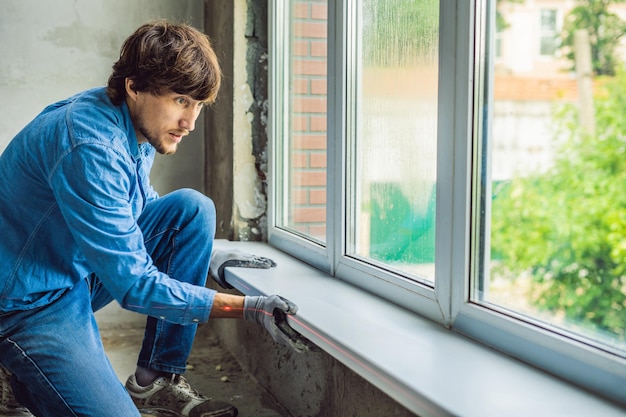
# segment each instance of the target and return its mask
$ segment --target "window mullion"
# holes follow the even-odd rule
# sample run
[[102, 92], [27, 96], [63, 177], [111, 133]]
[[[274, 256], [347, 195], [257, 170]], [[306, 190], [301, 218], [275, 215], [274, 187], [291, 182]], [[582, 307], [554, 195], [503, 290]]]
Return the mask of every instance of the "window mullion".
[[347, 187], [346, 149], [347, 135], [346, 120], [350, 111], [348, 100], [348, 88], [346, 78], [346, 66], [349, 59], [347, 51], [348, 24], [346, 21], [352, 2], [328, 0], [329, 14], [328, 21], [328, 121], [327, 164], [328, 168], [327, 187], [328, 191], [327, 208], [328, 217], [327, 222], [328, 226], [327, 230], [328, 254], [331, 266], [331, 272], [334, 276], [337, 267], [337, 263], [345, 253], [346, 214], [346, 204], [345, 191]]
[[439, 83], [437, 200], [436, 281], [435, 289], [438, 302], [443, 314], [445, 323], [450, 324], [467, 298], [469, 270], [469, 225], [472, 118], [472, 95], [473, 81], [472, 68], [474, 21], [474, 1], [459, 1], [457, 2], [441, 2], [440, 7]]
[[269, 137], [275, 139], [268, 142], [268, 150], [270, 154], [269, 165], [270, 178], [275, 179], [269, 183], [268, 218], [270, 235], [277, 224], [280, 224], [285, 216], [286, 209], [282, 203], [285, 195], [285, 183], [283, 179], [287, 171], [285, 164], [285, 136], [287, 132], [283, 110], [286, 106], [287, 98], [285, 85], [286, 81], [286, 52], [287, 48], [284, 41], [287, 37], [282, 35], [287, 33], [286, 5], [282, 2], [271, 2], [269, 6], [269, 37], [268, 94], [269, 114], [268, 127]]

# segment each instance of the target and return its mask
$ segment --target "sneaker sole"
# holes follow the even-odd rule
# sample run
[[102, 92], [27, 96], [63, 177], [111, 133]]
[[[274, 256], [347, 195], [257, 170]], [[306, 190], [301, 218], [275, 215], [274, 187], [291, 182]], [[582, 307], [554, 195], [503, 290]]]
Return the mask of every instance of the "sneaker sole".
[[165, 410], [143, 409], [139, 409], [141, 416], [146, 417], [180, 417], [180, 414], [171, 412], [172, 411], [166, 410]]
[[[185, 417], [181, 415], [181, 414], [164, 409], [145, 409], [139, 408], [138, 410], [143, 417]], [[236, 409], [225, 413], [221, 413], [212, 415], [215, 417], [235, 417], [238, 415], [238, 411]]]

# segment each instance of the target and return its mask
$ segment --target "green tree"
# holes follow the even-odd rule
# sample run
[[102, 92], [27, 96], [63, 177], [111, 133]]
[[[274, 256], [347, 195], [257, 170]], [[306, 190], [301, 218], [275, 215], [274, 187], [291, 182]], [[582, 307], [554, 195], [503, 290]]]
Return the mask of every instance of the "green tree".
[[556, 315], [563, 315], [572, 321], [602, 332], [607, 332], [621, 340], [626, 340], [626, 191], [626, 120], [623, 116], [626, 109], [626, 74], [619, 70], [617, 76], [604, 84], [606, 93], [596, 97], [597, 137], [579, 134], [577, 111], [574, 106], [567, 106], [558, 113], [556, 120], [569, 137], [563, 145], [550, 171], [542, 175], [511, 180], [494, 198], [492, 206], [492, 256], [500, 259], [503, 270], [515, 274], [531, 273], [533, 286], [531, 303]]
[[574, 33], [579, 29], [588, 29], [591, 47], [593, 71], [597, 75], [615, 75], [615, 71], [619, 61], [615, 52], [621, 38], [626, 32], [626, 24], [616, 15], [610, 11], [610, 6], [619, 3], [624, 3], [625, 0], [577, 0], [578, 5], [565, 17], [563, 29], [561, 46], [572, 64], [571, 70], [575, 70]]
[[506, 3], [513, 4], [523, 4], [524, 0], [496, 0], [496, 12], [495, 23], [497, 32], [503, 31], [509, 28], [510, 24], [506, 20], [501, 11], [501, 7]]

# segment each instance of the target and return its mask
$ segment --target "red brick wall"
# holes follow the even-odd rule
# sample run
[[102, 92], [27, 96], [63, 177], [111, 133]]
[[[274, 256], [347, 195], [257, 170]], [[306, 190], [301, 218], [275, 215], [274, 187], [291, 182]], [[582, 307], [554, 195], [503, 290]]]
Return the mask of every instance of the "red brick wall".
[[290, 199], [290, 213], [289, 226], [306, 234], [324, 240], [326, 231], [326, 160], [327, 138], [326, 134], [327, 92], [327, 1], [293, 1], [292, 4], [291, 84], [290, 135], [291, 154], [290, 165], [291, 180]]

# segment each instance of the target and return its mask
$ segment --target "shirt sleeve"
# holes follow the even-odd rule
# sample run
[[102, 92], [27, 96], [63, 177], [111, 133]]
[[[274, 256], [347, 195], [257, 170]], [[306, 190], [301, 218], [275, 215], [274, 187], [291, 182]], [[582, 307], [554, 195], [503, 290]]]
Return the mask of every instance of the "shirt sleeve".
[[145, 190], [146, 204], [150, 202], [159, 198], [159, 195], [153, 187], [150, 180], [150, 174], [154, 161], [156, 150], [150, 144], [145, 143], [138, 146], [142, 157], [142, 163], [138, 172], [141, 177], [140, 182], [145, 185]]
[[[129, 290], [121, 303], [122, 307], [135, 312], [148, 315], [177, 324], [203, 323], [208, 321], [216, 291], [210, 289], [171, 279], [162, 274], [152, 279], [138, 279]], [[142, 304], [136, 304], [139, 299]], [[151, 297], [145, 297], [148, 293]]]
[[51, 175], [50, 182], [62, 214], [74, 238], [90, 266], [114, 298], [125, 308], [180, 324], [188, 324], [207, 321], [216, 291], [210, 289], [180, 282], [170, 278], [155, 267], [144, 245], [143, 235], [135, 218], [145, 203], [143, 194], [134, 188], [138, 186], [136, 166], [130, 157], [109, 144], [96, 141], [79, 145], [61, 159], [58, 165]]

